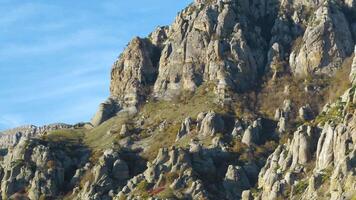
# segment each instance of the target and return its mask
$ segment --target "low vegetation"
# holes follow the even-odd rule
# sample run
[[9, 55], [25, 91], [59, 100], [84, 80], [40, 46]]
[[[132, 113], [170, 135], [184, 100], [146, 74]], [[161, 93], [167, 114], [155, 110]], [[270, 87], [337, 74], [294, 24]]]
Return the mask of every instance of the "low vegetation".
[[307, 189], [308, 185], [308, 181], [306, 180], [302, 180], [300, 181], [295, 185], [294, 190], [294, 194], [299, 195], [297, 194], [301, 194]]

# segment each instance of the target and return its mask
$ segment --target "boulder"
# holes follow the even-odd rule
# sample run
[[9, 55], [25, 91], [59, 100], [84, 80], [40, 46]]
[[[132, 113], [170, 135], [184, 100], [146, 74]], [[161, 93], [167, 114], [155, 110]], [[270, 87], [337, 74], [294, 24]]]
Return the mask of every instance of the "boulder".
[[130, 133], [126, 124], [124, 124], [121, 126], [120, 135], [120, 136], [125, 137], [129, 136], [130, 134]]
[[230, 165], [229, 166], [226, 173], [223, 184], [226, 192], [226, 198], [232, 200], [241, 198], [242, 191], [247, 189], [250, 187], [250, 183], [242, 167]]
[[199, 130], [199, 134], [203, 136], [213, 136], [218, 133], [223, 133], [224, 129], [224, 122], [221, 116], [213, 112], [208, 112], [210, 113], [207, 113], [201, 123], [201, 126]]
[[244, 130], [242, 125], [240, 121], [240, 120], [237, 119], [235, 122], [233, 130], [231, 134], [232, 136], [236, 138], [237, 137], [243, 134]]
[[113, 117], [121, 110], [121, 107], [119, 103], [116, 99], [112, 98], [109, 98], [109, 99], [99, 105], [99, 107], [96, 113], [93, 118], [92, 117], [91, 124], [95, 127], [100, 125], [100, 124]]
[[189, 134], [190, 134], [192, 124], [192, 120], [189, 116], [188, 119], [187, 117], [181, 125], [181, 127], [177, 134], [176, 138], [176, 142], [177, 141], [183, 137], [184, 135]]
[[253, 124], [248, 127], [245, 131], [242, 138], [242, 143], [247, 144], [245, 145], [258, 144], [261, 142], [260, 139], [260, 134], [262, 126], [261, 125], [261, 119], [257, 119], [259, 120], [254, 121]]
[[299, 118], [304, 121], [307, 121], [313, 119], [313, 112], [309, 104], [308, 105], [302, 106], [299, 110]]

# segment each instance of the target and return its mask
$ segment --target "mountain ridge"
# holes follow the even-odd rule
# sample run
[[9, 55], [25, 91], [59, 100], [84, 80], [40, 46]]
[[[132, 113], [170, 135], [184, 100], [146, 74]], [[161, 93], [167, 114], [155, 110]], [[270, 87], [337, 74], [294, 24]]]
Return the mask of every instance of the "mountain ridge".
[[341, 1], [263, 0], [197, 0], [179, 13], [172, 25], [158, 28], [146, 38], [135, 37], [112, 66], [110, 96], [99, 107], [91, 122], [74, 125], [56, 124], [43, 129], [39, 134], [17, 134], [27, 131], [15, 130], [16, 140], [0, 138], [6, 151], [1, 153], [0, 172], [2, 199], [83, 199], [87, 200], [158, 199], [241, 199], [245, 200], [304, 199], [354, 199], [356, 194], [356, 110], [356, 0]]

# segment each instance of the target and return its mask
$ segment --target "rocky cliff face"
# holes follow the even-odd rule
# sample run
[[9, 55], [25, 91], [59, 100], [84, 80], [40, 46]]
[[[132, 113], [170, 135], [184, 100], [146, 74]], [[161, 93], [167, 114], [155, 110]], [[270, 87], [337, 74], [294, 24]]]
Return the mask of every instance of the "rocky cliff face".
[[[355, 161], [355, 142], [356, 132], [355, 109], [350, 110], [350, 106], [354, 105], [355, 101], [355, 85], [347, 91], [340, 100], [326, 108], [316, 121], [318, 123], [316, 128], [309, 126], [302, 126], [295, 132], [292, 140], [285, 144], [278, 146], [274, 153], [269, 157], [266, 164], [260, 172], [258, 186], [261, 192], [257, 199], [275, 199], [280, 198], [303, 199], [349, 199], [353, 198], [356, 184], [355, 175], [356, 164]], [[326, 119], [323, 117], [332, 115], [332, 112], [339, 112], [335, 118]]]
[[60, 124], [42, 127], [31, 126], [8, 131], [0, 137], [1, 154], [0, 171], [2, 199], [86, 199], [90, 200], [155, 199], [218, 199], [235, 200], [268, 199], [353, 199], [356, 194], [355, 165], [356, 135], [356, 44], [356, 9], [354, 0], [339, 1], [303, 0], [197, 0], [179, 13], [172, 25], [158, 28], [146, 38], [134, 38], [113, 65], [111, 75], [110, 97], [100, 105], [90, 124], [66, 125]]

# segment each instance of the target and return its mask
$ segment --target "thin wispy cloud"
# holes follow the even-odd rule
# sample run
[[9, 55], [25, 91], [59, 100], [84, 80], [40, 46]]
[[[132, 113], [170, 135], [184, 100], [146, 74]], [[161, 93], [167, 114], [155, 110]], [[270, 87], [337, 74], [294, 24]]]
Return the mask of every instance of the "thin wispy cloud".
[[69, 84], [64, 87], [58, 88], [53, 90], [53, 88], [42, 88], [43, 90], [42, 91], [38, 91], [38, 93], [24, 94], [21, 98], [15, 97], [8, 99], [14, 103], [22, 103], [40, 100], [51, 100], [52, 98], [56, 98], [60, 96], [69, 95], [69, 94], [78, 92], [82, 90], [88, 89], [96, 87], [101, 87], [106, 86], [106, 82], [98, 80], [96, 81], [89, 81], [84, 83], [74, 84]]
[[52, 37], [44, 37], [39, 41], [33, 42], [26, 44], [9, 44], [5, 45], [0, 51], [0, 56], [7, 57], [13, 57], [21, 55], [29, 56], [38, 54], [45, 55], [55, 52], [66, 50], [72, 48], [82, 48], [87, 46], [91, 46], [99, 44], [108, 44], [116, 39], [111, 36], [107, 35], [98, 30], [92, 30], [80, 30], [76, 32], [69, 35], [60, 36]]
[[1, 11], [0, 18], [0, 23], [3, 27], [4, 26], [10, 25], [19, 21], [26, 20], [30, 17], [34, 16], [35, 15], [39, 12], [45, 10], [49, 11], [51, 10], [51, 6], [31, 3], [24, 3], [22, 4], [18, 4], [17, 6], [13, 6], [7, 7], [9, 6], [3, 6], [0, 10]]
[[0, 131], [6, 128], [11, 127], [17, 127], [21, 125], [24, 125], [23, 117], [21, 115], [17, 114], [3, 114], [1, 115], [0, 116]]

